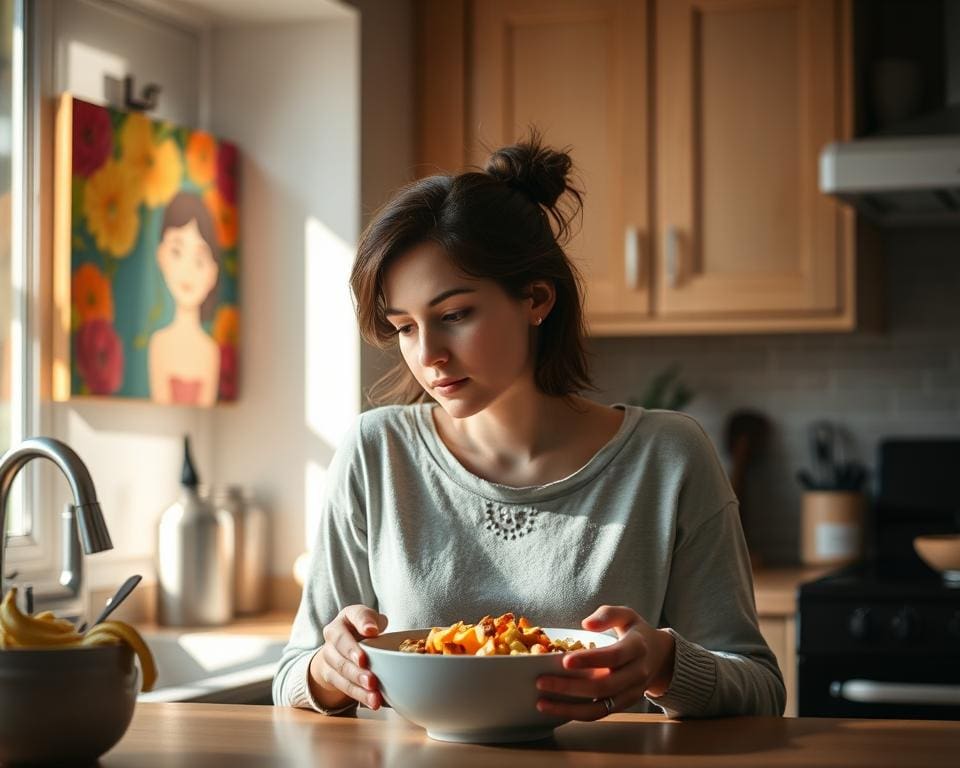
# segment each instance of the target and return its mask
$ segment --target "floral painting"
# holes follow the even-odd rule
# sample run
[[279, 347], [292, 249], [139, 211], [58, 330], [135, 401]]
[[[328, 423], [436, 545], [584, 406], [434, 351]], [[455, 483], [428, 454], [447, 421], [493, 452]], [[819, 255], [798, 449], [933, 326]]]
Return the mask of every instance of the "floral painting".
[[61, 99], [57, 129], [57, 224], [54, 271], [70, 276], [55, 300], [61, 308], [60, 344], [55, 343], [54, 361], [61, 364], [60, 376], [54, 373], [54, 396], [59, 399], [87, 395], [148, 399], [160, 403], [206, 406], [237, 399], [239, 330], [238, 275], [237, 148], [208, 133], [81, 101], [67, 95]]

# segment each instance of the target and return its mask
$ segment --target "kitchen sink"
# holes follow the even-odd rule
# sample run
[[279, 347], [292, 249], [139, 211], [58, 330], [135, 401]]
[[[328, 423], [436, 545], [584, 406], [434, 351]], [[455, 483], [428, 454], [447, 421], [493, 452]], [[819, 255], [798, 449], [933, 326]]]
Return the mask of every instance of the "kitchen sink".
[[201, 632], [144, 634], [144, 638], [154, 655], [158, 670], [158, 677], [153, 691], [139, 694], [138, 700], [145, 702], [195, 702], [241, 704], [272, 704], [271, 689], [272, 681], [286, 641], [275, 637], [205, 631]]

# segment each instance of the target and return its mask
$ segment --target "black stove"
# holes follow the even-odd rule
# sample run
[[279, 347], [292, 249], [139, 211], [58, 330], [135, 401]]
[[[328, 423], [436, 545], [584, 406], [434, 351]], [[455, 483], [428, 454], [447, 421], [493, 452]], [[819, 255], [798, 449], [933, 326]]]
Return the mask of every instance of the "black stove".
[[878, 490], [868, 529], [867, 559], [805, 584], [798, 589], [798, 714], [802, 716], [828, 716], [960, 719], [960, 585], [947, 583], [917, 557], [912, 548], [913, 537], [922, 534], [960, 532], [960, 484], [956, 483], [960, 465], [960, 439], [956, 440], [889, 440], [881, 443], [878, 467]]

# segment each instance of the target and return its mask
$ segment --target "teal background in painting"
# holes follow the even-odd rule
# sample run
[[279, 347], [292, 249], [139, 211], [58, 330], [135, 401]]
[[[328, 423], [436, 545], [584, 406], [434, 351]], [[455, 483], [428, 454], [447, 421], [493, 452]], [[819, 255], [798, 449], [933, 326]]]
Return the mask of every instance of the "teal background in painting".
[[[95, 238], [90, 232], [83, 214], [82, 195], [75, 194], [73, 200], [71, 266], [72, 274], [85, 263], [95, 264], [111, 281], [114, 306], [114, 328], [122, 343], [124, 359], [123, 382], [112, 397], [150, 398], [147, 346], [150, 334], [166, 325], [173, 319], [174, 303], [157, 265], [156, 256], [165, 207], [149, 208], [144, 202], [139, 205], [139, 229], [134, 246], [126, 256], [117, 258], [97, 250]], [[223, 305], [232, 305], [239, 308], [238, 271], [239, 242], [228, 250], [217, 244], [219, 269], [216, 308], [202, 324], [211, 335], [216, 310]], [[195, 185], [187, 176], [184, 146], [191, 131], [156, 122], [153, 128], [174, 139], [179, 149], [183, 172], [178, 192], [194, 193], [202, 198], [203, 190]], [[78, 371], [75, 354], [71, 353], [71, 392], [75, 395], [89, 394]], [[125, 113], [109, 110], [114, 128], [114, 158], [120, 158], [119, 133]], [[71, 352], [73, 348], [76, 327], [71, 328]]]

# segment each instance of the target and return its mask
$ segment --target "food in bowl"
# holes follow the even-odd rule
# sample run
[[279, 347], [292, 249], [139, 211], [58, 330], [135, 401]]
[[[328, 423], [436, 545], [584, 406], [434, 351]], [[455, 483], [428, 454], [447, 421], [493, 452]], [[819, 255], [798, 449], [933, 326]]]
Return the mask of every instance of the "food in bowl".
[[592, 643], [588, 646], [571, 638], [552, 640], [540, 627], [534, 626], [525, 616], [516, 621], [515, 614], [507, 612], [495, 619], [488, 614], [475, 624], [465, 624], [461, 621], [447, 627], [433, 627], [426, 638], [416, 639], [406, 638], [400, 645], [399, 650], [405, 652], [450, 655], [475, 655], [479, 656], [560, 653], [596, 646]]
[[[16, 606], [16, 590], [11, 590], [0, 603], [0, 764], [26, 763], [46, 765], [91, 764], [120, 740], [132, 720], [138, 691], [152, 686], [156, 673], [153, 657], [135, 629], [121, 622], [113, 621], [95, 625], [83, 636], [75, 631], [72, 624], [49, 613], [27, 615]], [[139, 657], [142, 676], [134, 661]]]
[[[426, 729], [431, 738], [446, 741], [477, 743], [513, 742], [546, 738], [566, 720], [538, 711], [536, 704], [541, 695], [536, 686], [537, 679], [544, 675], [590, 675], [588, 671], [569, 671], [562, 667], [564, 652], [530, 653], [499, 653], [486, 655], [400, 650], [401, 643], [425, 643], [437, 627], [398, 631], [360, 640], [371, 670], [379, 682], [380, 691], [386, 703], [407, 720]], [[578, 643], [585, 648], [607, 646], [617, 641], [612, 635], [577, 629], [542, 627], [540, 632], [550, 638], [563, 638], [571, 647]]]

